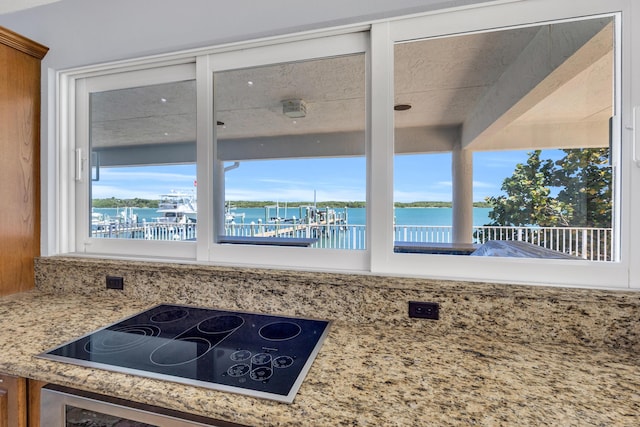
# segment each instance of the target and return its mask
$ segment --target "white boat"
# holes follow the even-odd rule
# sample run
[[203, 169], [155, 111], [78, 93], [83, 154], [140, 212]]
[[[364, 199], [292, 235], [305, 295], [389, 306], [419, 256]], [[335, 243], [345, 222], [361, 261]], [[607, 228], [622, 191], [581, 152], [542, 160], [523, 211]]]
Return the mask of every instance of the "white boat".
[[230, 202], [226, 202], [228, 203], [225, 203], [225, 223], [236, 223], [236, 220], [240, 220], [243, 224], [244, 223], [245, 213], [239, 213], [235, 211], [236, 207], [231, 205]]
[[91, 223], [92, 231], [103, 231], [108, 230], [110, 226], [110, 222], [109, 218], [102, 213], [92, 211], [91, 216]]
[[158, 219], [157, 217], [158, 222], [177, 223], [195, 223], [197, 219], [197, 203], [195, 194], [171, 191], [169, 194], [160, 195], [161, 200], [160, 200], [157, 213], [161, 215]]

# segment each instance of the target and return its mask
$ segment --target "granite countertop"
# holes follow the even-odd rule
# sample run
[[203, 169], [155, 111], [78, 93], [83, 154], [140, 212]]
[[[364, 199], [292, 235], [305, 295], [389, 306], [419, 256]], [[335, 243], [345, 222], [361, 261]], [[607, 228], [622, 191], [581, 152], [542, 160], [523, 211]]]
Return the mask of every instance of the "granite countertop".
[[631, 426], [640, 424], [640, 366], [637, 355], [627, 350], [601, 349], [577, 345], [527, 344], [491, 334], [484, 335], [462, 331], [443, 334], [422, 322], [401, 326], [335, 321], [321, 350], [292, 405], [245, 396], [50, 361], [33, 357], [39, 353], [154, 305], [117, 294], [93, 296], [32, 291], [0, 298], [0, 372], [35, 379], [220, 419], [255, 426], [343, 426], [486, 425]]

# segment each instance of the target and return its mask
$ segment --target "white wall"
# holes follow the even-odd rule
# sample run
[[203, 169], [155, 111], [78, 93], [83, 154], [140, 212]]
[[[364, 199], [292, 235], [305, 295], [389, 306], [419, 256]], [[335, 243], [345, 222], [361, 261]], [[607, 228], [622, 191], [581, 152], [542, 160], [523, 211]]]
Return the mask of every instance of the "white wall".
[[58, 69], [222, 43], [358, 22], [452, 6], [484, 2], [489, 0], [328, 0], [312, 2], [301, 0], [271, 0], [267, 1], [245, 0], [220, 1], [202, 0], [64, 0], [22, 11], [0, 15], [0, 24], [50, 47], [51, 51], [45, 60], [46, 66]]
[[0, 4], [0, 14], [2, 14], [30, 8], [59, 1], [60, 0], [4, 0]]

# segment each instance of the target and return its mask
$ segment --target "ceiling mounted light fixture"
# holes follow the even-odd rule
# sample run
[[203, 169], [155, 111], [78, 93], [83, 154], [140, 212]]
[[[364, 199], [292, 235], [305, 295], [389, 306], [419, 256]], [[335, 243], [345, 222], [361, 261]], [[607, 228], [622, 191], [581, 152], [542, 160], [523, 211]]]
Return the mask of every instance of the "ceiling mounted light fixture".
[[413, 107], [409, 104], [398, 104], [394, 106], [394, 110], [397, 111], [406, 111], [412, 108]]
[[282, 101], [283, 109], [283, 114], [290, 118], [301, 118], [306, 117], [307, 107], [306, 109], [306, 104], [303, 100], [299, 99], [291, 99]]

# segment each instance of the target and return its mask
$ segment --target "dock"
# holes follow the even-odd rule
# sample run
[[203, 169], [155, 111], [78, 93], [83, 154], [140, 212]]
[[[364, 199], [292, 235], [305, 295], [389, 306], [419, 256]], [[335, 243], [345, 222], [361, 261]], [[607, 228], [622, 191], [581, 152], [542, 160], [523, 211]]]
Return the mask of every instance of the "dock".
[[261, 232], [253, 234], [256, 237], [278, 237], [290, 235], [292, 236], [296, 235], [299, 231], [304, 231], [313, 227], [317, 227], [319, 225], [316, 223], [303, 223], [291, 225], [287, 224], [283, 226], [275, 225], [275, 228], [272, 230], [265, 230]]
[[285, 236], [298, 237], [302, 234], [309, 238], [317, 238], [329, 226], [347, 225], [346, 217], [329, 208], [323, 209], [318, 209], [314, 207], [305, 207], [306, 211], [304, 217], [297, 223], [295, 218], [283, 220], [278, 218], [274, 218], [272, 223], [262, 225], [258, 225], [260, 231], [252, 234], [256, 237], [280, 237]]

